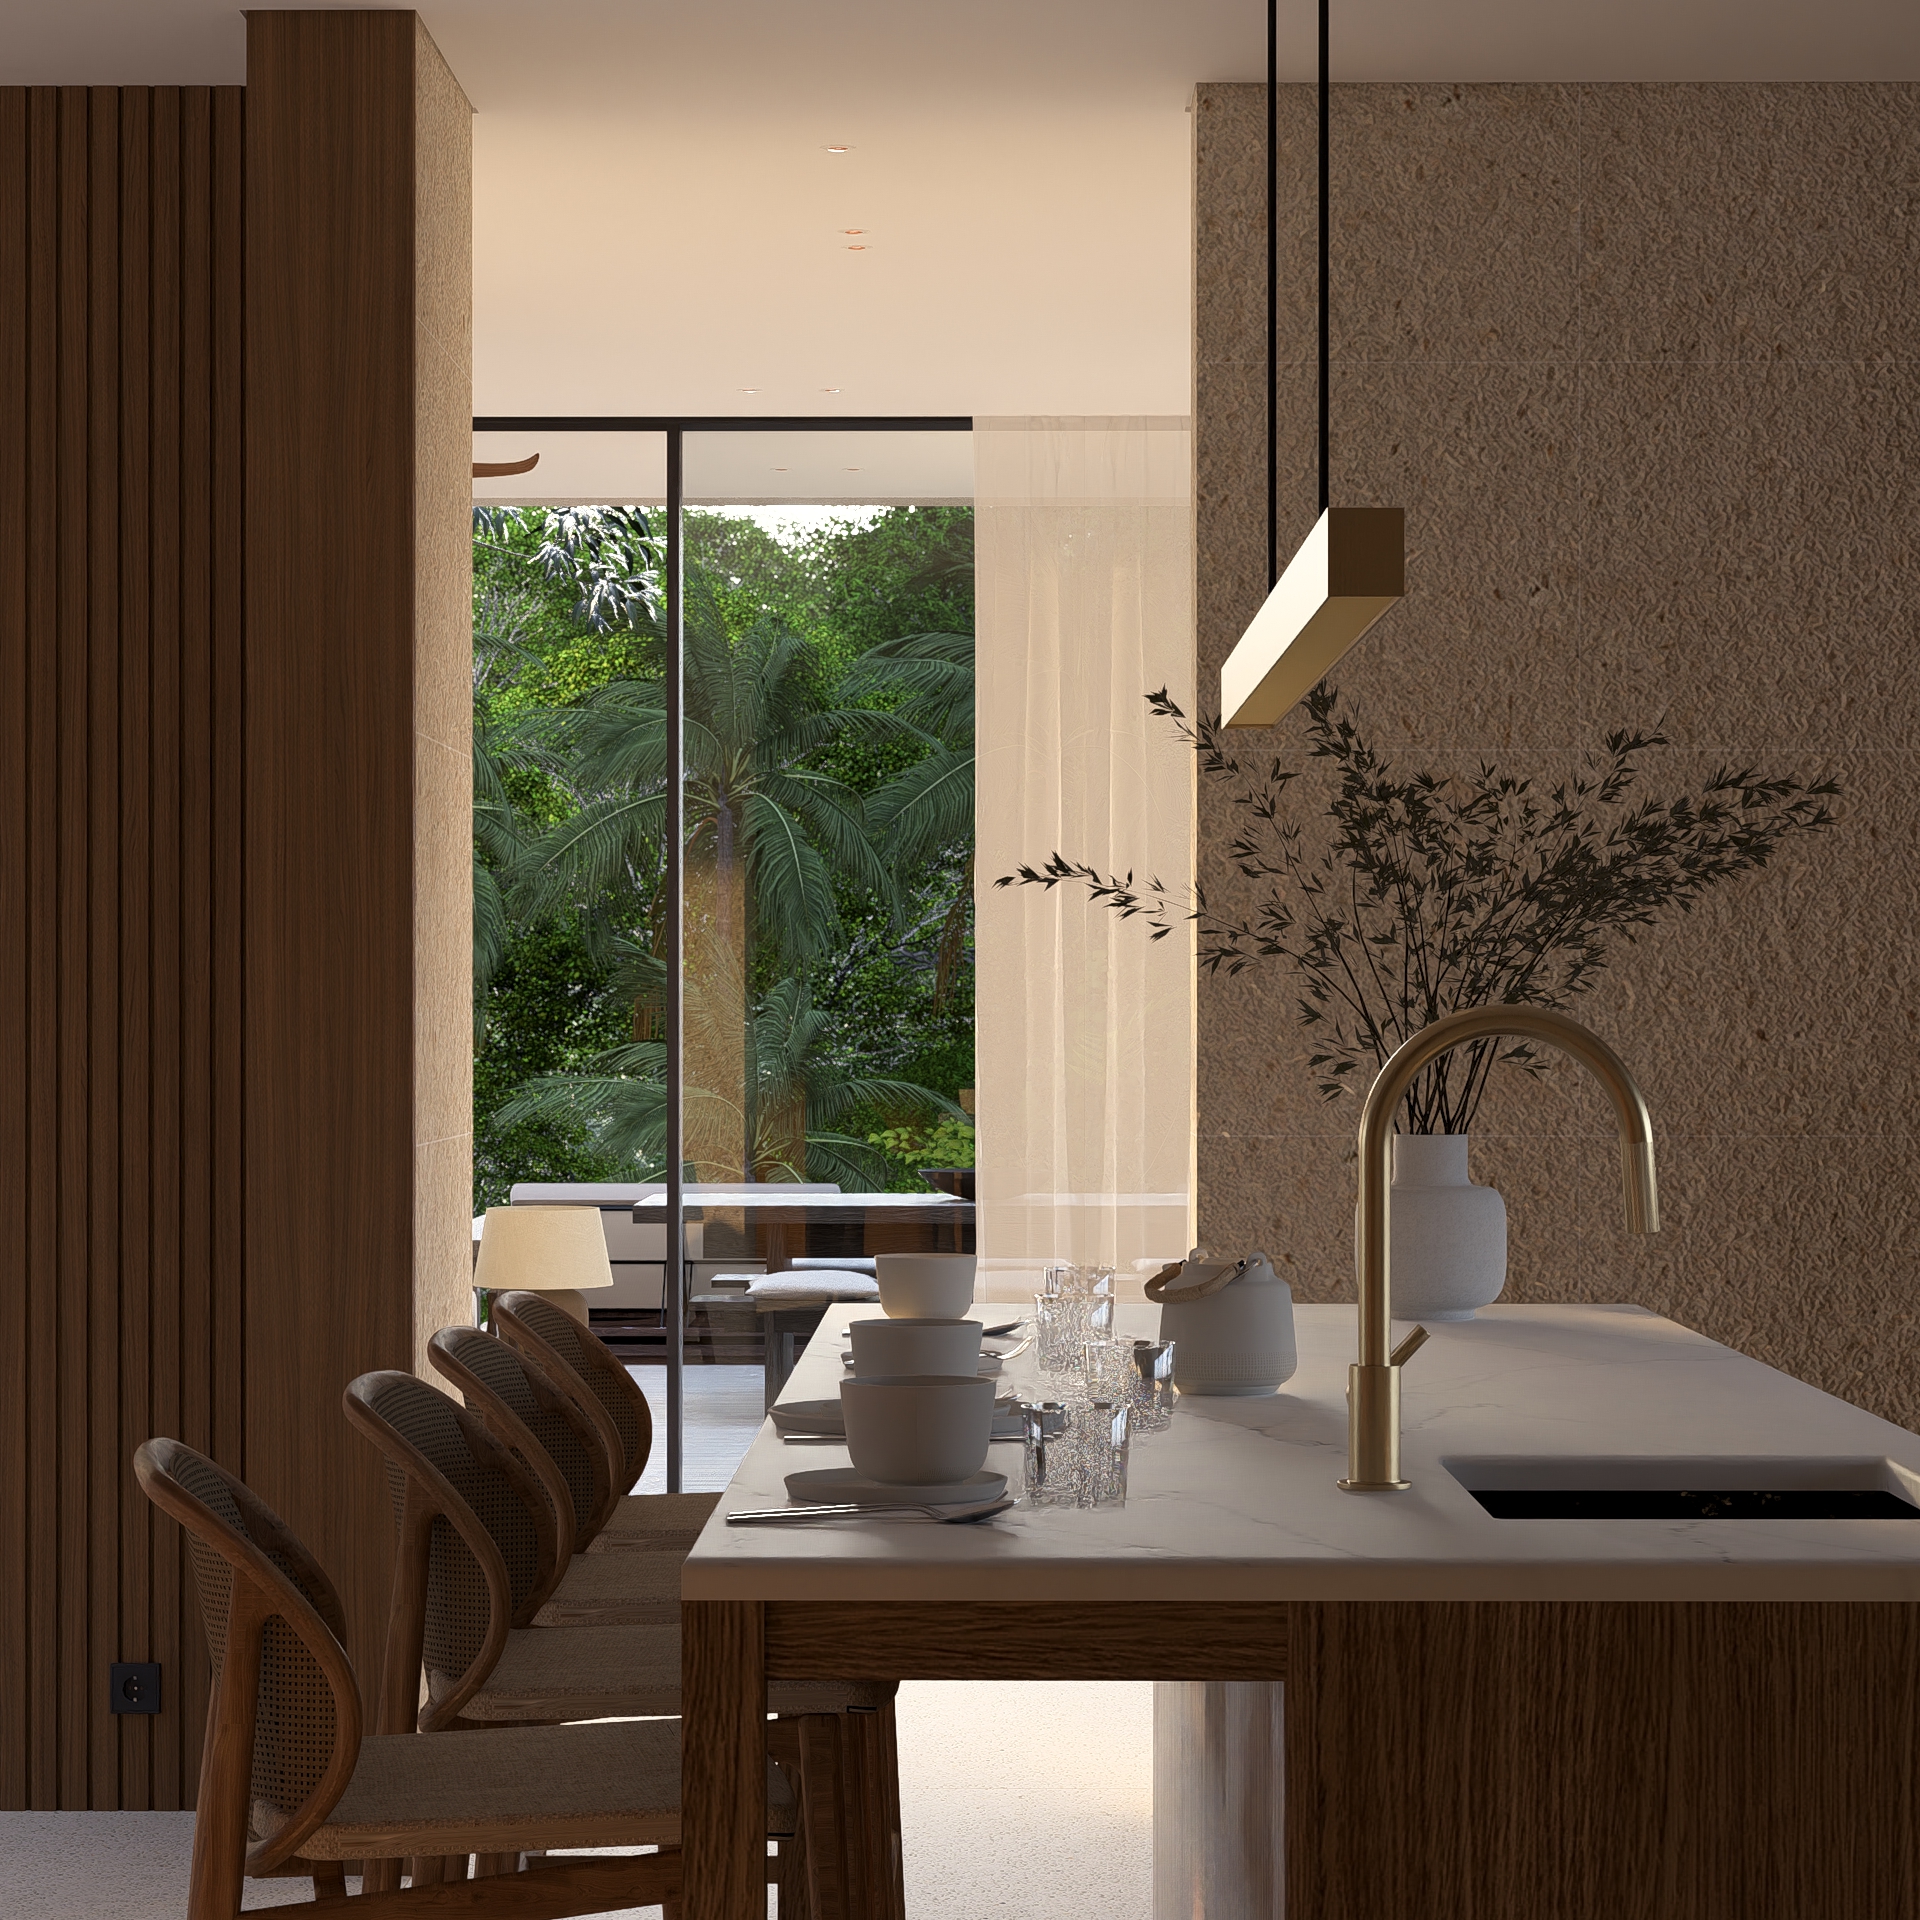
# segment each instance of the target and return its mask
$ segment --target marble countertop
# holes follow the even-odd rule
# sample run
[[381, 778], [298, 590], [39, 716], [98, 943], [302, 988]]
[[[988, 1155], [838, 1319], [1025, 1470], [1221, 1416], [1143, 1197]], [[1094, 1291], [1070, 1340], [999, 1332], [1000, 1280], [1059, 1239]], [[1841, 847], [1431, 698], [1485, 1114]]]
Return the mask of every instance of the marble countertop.
[[[1642, 1309], [1617, 1306], [1492, 1306], [1471, 1322], [1437, 1327], [1403, 1376], [1405, 1493], [1344, 1494], [1346, 1368], [1355, 1353], [1354, 1307], [1297, 1307], [1298, 1372], [1276, 1397], [1181, 1400], [1169, 1430], [1133, 1441], [1126, 1506], [1094, 1512], [1016, 1508], [989, 1525], [962, 1528], [869, 1521], [828, 1528], [727, 1528], [725, 1510], [783, 1504], [786, 1472], [845, 1463], [842, 1448], [788, 1446], [764, 1423], [683, 1572], [684, 1598], [777, 1600], [1166, 1601], [1323, 1599], [1920, 1600], [1920, 1522], [1897, 1520], [1495, 1520], [1441, 1463], [1473, 1456], [1782, 1458], [1891, 1461], [1920, 1475], [1920, 1437]], [[783, 1400], [836, 1393], [844, 1323], [871, 1308], [834, 1307], [787, 1384]], [[1031, 1349], [1008, 1367], [1005, 1381], [1026, 1398], [1048, 1397]], [[987, 1464], [1019, 1484], [1021, 1447], [996, 1443]], [[1121, 1306], [1123, 1329], [1153, 1332], [1157, 1308]]]

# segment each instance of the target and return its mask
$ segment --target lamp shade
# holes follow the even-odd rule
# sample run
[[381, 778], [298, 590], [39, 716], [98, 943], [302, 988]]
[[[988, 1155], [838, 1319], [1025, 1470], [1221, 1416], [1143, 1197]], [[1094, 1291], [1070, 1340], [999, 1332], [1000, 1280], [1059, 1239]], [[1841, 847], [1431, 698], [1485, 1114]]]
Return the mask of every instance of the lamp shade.
[[1404, 511], [1398, 508], [1333, 508], [1323, 513], [1221, 669], [1222, 722], [1229, 727], [1265, 727], [1273, 724], [1311, 689], [1404, 593]]
[[487, 1209], [472, 1284], [493, 1293], [514, 1290], [565, 1292], [610, 1287], [612, 1278], [600, 1212], [593, 1206], [506, 1206]]

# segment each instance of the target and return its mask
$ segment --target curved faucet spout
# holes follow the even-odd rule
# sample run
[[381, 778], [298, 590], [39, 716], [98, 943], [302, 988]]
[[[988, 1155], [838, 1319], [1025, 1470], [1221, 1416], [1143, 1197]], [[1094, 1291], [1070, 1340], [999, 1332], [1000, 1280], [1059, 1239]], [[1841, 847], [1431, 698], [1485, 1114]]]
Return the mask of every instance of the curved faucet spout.
[[1623, 1062], [1602, 1040], [1566, 1015], [1544, 1008], [1510, 1005], [1469, 1009], [1442, 1017], [1402, 1044], [1382, 1068], [1365, 1099], [1358, 1134], [1359, 1192], [1356, 1263], [1359, 1293], [1359, 1363], [1352, 1371], [1349, 1390], [1350, 1440], [1349, 1477], [1340, 1484], [1354, 1491], [1397, 1490], [1408, 1484], [1399, 1478], [1398, 1366], [1389, 1352], [1391, 1313], [1390, 1270], [1390, 1146], [1396, 1112], [1416, 1076], [1428, 1065], [1461, 1045], [1500, 1035], [1548, 1043], [1585, 1065], [1613, 1100], [1621, 1145], [1628, 1228], [1641, 1233], [1659, 1230], [1650, 1115], [1643, 1097]]

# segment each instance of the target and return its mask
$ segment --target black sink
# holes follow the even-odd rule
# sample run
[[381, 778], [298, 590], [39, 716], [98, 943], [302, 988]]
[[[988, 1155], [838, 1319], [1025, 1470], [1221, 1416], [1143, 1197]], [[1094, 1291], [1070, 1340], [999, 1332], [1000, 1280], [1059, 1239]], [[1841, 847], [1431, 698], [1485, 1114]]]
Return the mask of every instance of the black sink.
[[1521, 1519], [1786, 1519], [1920, 1519], [1920, 1507], [1884, 1489], [1805, 1488], [1773, 1491], [1736, 1489], [1694, 1490], [1646, 1488], [1508, 1489], [1470, 1489], [1475, 1499], [1494, 1517]]

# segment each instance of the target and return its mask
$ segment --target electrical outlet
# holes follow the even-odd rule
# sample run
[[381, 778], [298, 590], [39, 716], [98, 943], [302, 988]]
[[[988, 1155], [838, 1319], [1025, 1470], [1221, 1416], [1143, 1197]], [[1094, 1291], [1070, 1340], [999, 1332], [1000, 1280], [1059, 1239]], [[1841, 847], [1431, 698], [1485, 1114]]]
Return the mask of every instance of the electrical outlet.
[[140, 1663], [117, 1662], [110, 1665], [110, 1711], [115, 1714], [158, 1714], [161, 1709], [161, 1666], [158, 1662]]

